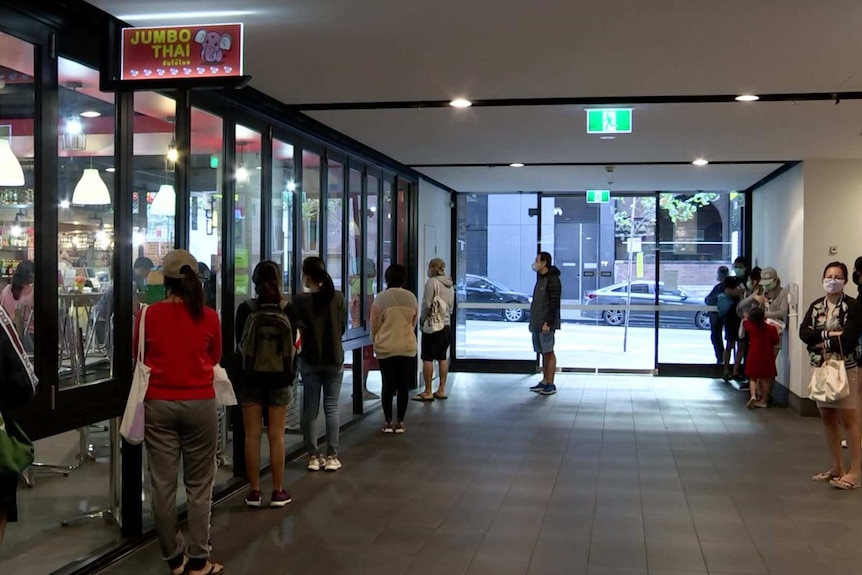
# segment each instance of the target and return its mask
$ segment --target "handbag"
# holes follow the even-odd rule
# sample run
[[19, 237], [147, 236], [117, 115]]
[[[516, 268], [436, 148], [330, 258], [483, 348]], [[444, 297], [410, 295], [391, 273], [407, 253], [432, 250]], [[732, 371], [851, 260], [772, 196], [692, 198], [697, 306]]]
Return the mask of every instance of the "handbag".
[[423, 333], [430, 334], [442, 331], [446, 325], [446, 317], [449, 316], [447, 303], [440, 297], [440, 290], [439, 281], [434, 281], [434, 290], [428, 313], [422, 325], [421, 329]]
[[139, 323], [137, 354], [132, 383], [119, 430], [122, 437], [131, 444], [136, 445], [143, 442], [145, 434], [145, 407], [144, 403], [149, 383], [151, 368], [144, 363], [145, 342], [145, 318], [147, 310], [146, 305], [142, 310]]
[[213, 382], [215, 393], [217, 403], [222, 406], [235, 406], [238, 402], [233, 387], [232, 383], [225, 368], [218, 364], [213, 366]]
[[823, 403], [832, 403], [842, 400], [850, 395], [850, 388], [844, 361], [843, 347], [839, 336], [840, 355], [829, 354], [819, 367], [815, 367], [808, 388], [810, 400]]
[[16, 476], [23, 472], [34, 460], [34, 449], [33, 444], [26, 435], [13, 420], [4, 418], [0, 412], [0, 477]]

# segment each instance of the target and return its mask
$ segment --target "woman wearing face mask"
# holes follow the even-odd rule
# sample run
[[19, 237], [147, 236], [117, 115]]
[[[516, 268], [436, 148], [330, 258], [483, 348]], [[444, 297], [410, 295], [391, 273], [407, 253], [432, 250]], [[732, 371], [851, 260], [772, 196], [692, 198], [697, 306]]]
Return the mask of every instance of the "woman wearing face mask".
[[[776, 327], [780, 336], [786, 327], [789, 305], [787, 288], [782, 287], [780, 279], [775, 269], [770, 266], [760, 271], [758, 289], [740, 302], [739, 307], [742, 311], [745, 318], [754, 308], [761, 308], [764, 312], [765, 322]], [[760, 380], [759, 389], [750, 390], [758, 403], [758, 407], [764, 407], [769, 399], [775, 378], [764, 378]], [[776, 359], [781, 348], [781, 338], [779, 343], [774, 349], [774, 355]]]
[[[304, 260], [302, 268], [302, 281], [307, 293], [297, 295], [293, 302], [293, 309], [301, 339], [299, 365], [303, 386], [302, 425], [304, 439], [309, 456], [308, 471], [317, 471], [321, 469], [332, 472], [339, 470], [343, 465], [338, 458], [339, 426], [338, 401], [343, 378], [344, 355], [341, 338], [347, 327], [347, 311], [344, 295], [335, 289], [333, 281], [326, 270], [324, 261], [318, 257], [309, 257]], [[324, 459], [318, 449], [317, 422], [322, 392], [326, 426], [327, 451]]]
[[[858, 488], [862, 482], [862, 452], [860, 432], [857, 416], [857, 398], [859, 394], [857, 374], [857, 359], [859, 355], [859, 338], [862, 327], [862, 309], [856, 299], [845, 295], [843, 291], [848, 275], [847, 266], [840, 262], [832, 262], [825, 267], [823, 275], [823, 287], [826, 295], [812, 303], [800, 325], [799, 336], [808, 346], [811, 366], [820, 366], [827, 355], [842, 354], [844, 359], [850, 394], [839, 401], [828, 403], [817, 402], [823, 424], [831, 459], [831, 467], [826, 471], [812, 476], [813, 481], [828, 482], [834, 487], [845, 490]], [[840, 428], [844, 429], [850, 449], [850, 469], [845, 468], [841, 455]]]

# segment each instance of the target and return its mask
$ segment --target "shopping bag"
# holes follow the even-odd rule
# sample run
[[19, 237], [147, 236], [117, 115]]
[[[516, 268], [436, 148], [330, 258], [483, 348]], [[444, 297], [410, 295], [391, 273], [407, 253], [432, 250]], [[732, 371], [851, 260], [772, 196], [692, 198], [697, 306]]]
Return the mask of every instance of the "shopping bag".
[[226, 370], [220, 365], [216, 364], [213, 368], [213, 372], [214, 378], [213, 382], [217, 403], [222, 406], [235, 406], [238, 402], [233, 387], [232, 383], [229, 378]]
[[120, 427], [120, 434], [130, 443], [136, 445], [143, 442], [145, 431], [145, 400], [151, 372], [151, 368], [146, 365], [144, 361], [145, 337], [145, 319], [147, 307], [143, 307], [139, 321], [137, 355], [132, 383]]
[[11, 419], [5, 419], [0, 412], [0, 477], [9, 476], [16, 476], [23, 472], [34, 460], [34, 448], [32, 443], [20, 427]]
[[821, 403], [834, 403], [847, 397], [851, 393], [843, 357], [834, 355], [830, 355], [820, 366], [815, 368], [810, 381], [808, 389], [810, 399]]

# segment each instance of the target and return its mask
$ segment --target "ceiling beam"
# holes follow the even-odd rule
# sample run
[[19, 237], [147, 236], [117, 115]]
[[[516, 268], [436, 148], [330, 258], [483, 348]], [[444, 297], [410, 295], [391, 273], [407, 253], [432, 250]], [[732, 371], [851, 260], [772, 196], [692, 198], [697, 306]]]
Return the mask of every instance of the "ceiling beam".
[[[708, 95], [585, 97], [514, 98], [502, 99], [487, 99], [471, 100], [473, 107], [519, 107], [542, 106], [616, 106], [650, 104], [741, 103], [736, 101], [738, 94]], [[450, 108], [450, 100], [416, 100], [414, 101], [399, 101], [312, 103], [289, 105], [292, 109], [304, 111], [381, 110], [398, 109]], [[834, 101], [837, 105], [843, 100], [862, 100], [862, 92], [856, 91], [841, 92], [791, 93], [759, 94], [758, 102], [747, 102], [752, 105], [761, 102]]]
[[[608, 161], [604, 162], [524, 162], [524, 167], [579, 167], [602, 166], [675, 166], [692, 165], [692, 161], [659, 161], [625, 162]], [[504, 163], [448, 163], [426, 164], [408, 164], [412, 168], [416, 169], [425, 168], [487, 168], [510, 167], [510, 162]], [[758, 165], [788, 163], [795, 163], [791, 160], [730, 160], [728, 161], [710, 161], [708, 165]]]

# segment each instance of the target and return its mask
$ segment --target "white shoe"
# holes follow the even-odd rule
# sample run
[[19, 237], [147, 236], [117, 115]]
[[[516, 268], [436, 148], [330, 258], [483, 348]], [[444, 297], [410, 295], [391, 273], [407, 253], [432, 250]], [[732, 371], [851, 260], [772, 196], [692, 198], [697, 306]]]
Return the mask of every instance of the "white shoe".
[[338, 471], [342, 466], [342, 464], [336, 455], [326, 457], [324, 469], [325, 471], [330, 472]]
[[317, 456], [311, 456], [308, 463], [307, 470], [316, 472], [321, 469], [321, 459]]

